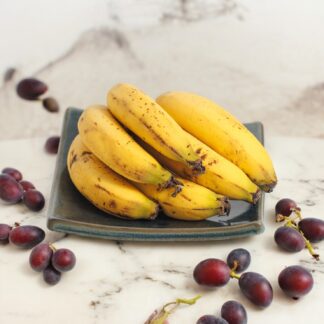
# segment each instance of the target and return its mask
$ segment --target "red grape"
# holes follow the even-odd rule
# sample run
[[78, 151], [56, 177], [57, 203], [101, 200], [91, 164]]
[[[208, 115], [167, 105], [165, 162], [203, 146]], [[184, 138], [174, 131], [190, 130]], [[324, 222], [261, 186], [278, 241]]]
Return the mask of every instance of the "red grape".
[[274, 238], [278, 246], [287, 251], [292, 252], [296, 252], [300, 251], [305, 248], [305, 241], [301, 233], [295, 229], [290, 227], [284, 226], [278, 228], [275, 232]]
[[19, 247], [28, 249], [32, 248], [44, 240], [45, 236], [45, 232], [40, 228], [35, 226], [29, 225], [25, 225], [23, 226], [19, 226], [12, 229], [9, 236], [9, 241], [13, 244]]
[[15, 203], [20, 202], [23, 196], [23, 189], [21, 185], [12, 177], [10, 175], [4, 174], [0, 174], [0, 199], [1, 199], [9, 203]]
[[246, 324], [247, 322], [247, 313], [243, 305], [236, 301], [232, 300], [230, 300], [223, 304], [223, 305], [221, 309], [221, 316], [230, 324]]
[[273, 292], [272, 287], [268, 280], [259, 273], [251, 272], [245, 272], [240, 276], [239, 281], [239, 286], [243, 294], [253, 303], [258, 306], [262, 307], [266, 307], [270, 305], [272, 301], [273, 297]]
[[48, 90], [48, 89], [47, 85], [41, 81], [38, 80], [33, 78], [28, 78], [21, 80], [18, 84], [16, 90], [18, 95], [23, 99], [30, 100], [34, 100], [39, 99], [37, 98]]
[[60, 137], [58, 136], [53, 136], [48, 138], [45, 144], [45, 148], [46, 152], [51, 154], [55, 154], [59, 151], [58, 150], [60, 139]]
[[224, 261], [217, 259], [210, 258], [202, 261], [195, 267], [193, 274], [195, 281], [199, 284], [207, 286], [216, 287], [225, 285], [229, 281], [230, 277], [230, 270], [228, 266]]
[[6, 224], [0, 224], [0, 243], [5, 244], [9, 243], [9, 235], [12, 228], [12, 227]]
[[53, 251], [49, 245], [50, 244], [44, 243], [42, 243], [33, 248], [30, 255], [29, 262], [32, 269], [38, 272], [40, 272], [44, 270], [50, 263], [53, 253]]
[[318, 242], [324, 239], [324, 221], [320, 219], [316, 218], [305, 218], [298, 223], [299, 228], [303, 233], [306, 238], [311, 242]]
[[275, 208], [276, 215], [289, 216], [290, 216], [293, 210], [297, 208], [297, 206], [296, 202], [288, 198], [284, 198], [284, 199], [279, 200], [276, 205]]
[[3, 174], [7, 174], [14, 178], [17, 182], [21, 181], [23, 177], [20, 171], [14, 168], [8, 167], [6, 169], [5, 167], [2, 171]]
[[72, 251], [68, 249], [63, 248], [55, 251], [52, 257], [52, 264], [53, 266], [57, 271], [64, 272], [71, 270], [75, 265], [76, 261], [76, 257]]
[[297, 265], [293, 265], [295, 266], [290, 266], [281, 271], [278, 278], [279, 285], [286, 295], [295, 299], [297, 299], [305, 295], [310, 292], [313, 286], [313, 278], [310, 272], [306, 269]]
[[40, 191], [34, 189], [30, 189], [30, 190], [24, 192], [23, 199], [23, 201], [28, 208], [33, 211], [39, 211], [44, 208], [45, 203], [45, 199], [41, 192], [38, 192]]
[[44, 269], [43, 273], [43, 277], [44, 281], [50, 285], [54, 285], [58, 283], [60, 281], [61, 277], [61, 273], [54, 268], [52, 267], [54, 266], [50, 265], [45, 269]]
[[233, 269], [236, 262], [237, 266], [235, 272], [239, 273], [246, 270], [250, 264], [251, 258], [250, 254], [247, 250], [242, 248], [238, 248], [231, 251], [227, 257], [227, 263], [230, 268]]
[[31, 189], [35, 189], [35, 187], [31, 182], [24, 180], [23, 180], [19, 182], [22, 187], [24, 191], [27, 191]]
[[200, 317], [196, 323], [197, 324], [230, 324], [224, 319], [220, 318], [213, 315], [205, 315], [201, 317]]

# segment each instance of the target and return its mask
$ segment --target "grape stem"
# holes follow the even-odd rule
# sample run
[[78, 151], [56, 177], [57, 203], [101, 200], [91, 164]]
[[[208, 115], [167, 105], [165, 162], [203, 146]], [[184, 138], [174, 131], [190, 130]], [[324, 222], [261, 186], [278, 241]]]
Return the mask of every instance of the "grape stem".
[[[285, 225], [285, 226], [293, 228], [299, 232], [302, 236], [305, 242], [306, 247], [313, 258], [317, 261], [321, 260], [319, 254], [315, 253], [314, 249], [310, 241], [306, 238], [304, 234], [299, 228], [294, 221], [295, 220], [288, 219]], [[299, 212], [298, 218], [302, 219], [301, 218], [301, 216]]]
[[163, 306], [160, 311], [155, 311], [149, 318], [145, 323], [146, 324], [164, 324], [168, 317], [180, 304], [184, 304], [191, 305], [195, 304], [198, 299], [201, 298], [201, 295], [197, 295], [197, 296], [191, 299], [185, 299], [179, 298], [174, 301], [168, 303]]
[[57, 250], [55, 246], [51, 243], [50, 242], [49, 246], [52, 250], [54, 252]]
[[234, 260], [234, 264], [232, 268], [230, 270], [230, 276], [231, 278], [240, 279], [240, 274], [239, 276], [236, 272], [237, 266], [238, 268], [239, 262], [236, 260]]

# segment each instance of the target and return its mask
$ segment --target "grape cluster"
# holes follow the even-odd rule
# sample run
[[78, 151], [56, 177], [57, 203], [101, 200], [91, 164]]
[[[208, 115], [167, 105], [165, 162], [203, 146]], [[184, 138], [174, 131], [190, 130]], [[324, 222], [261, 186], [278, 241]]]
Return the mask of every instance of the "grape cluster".
[[32, 269], [38, 272], [42, 272], [44, 281], [51, 285], [55, 285], [60, 281], [62, 272], [67, 272], [74, 268], [76, 262], [76, 258], [74, 254], [71, 250], [65, 248], [57, 249], [52, 245], [47, 243], [42, 243], [33, 248], [30, 255], [29, 260], [30, 265]]
[[226, 263], [219, 259], [212, 258], [204, 260], [197, 264], [193, 272], [193, 277], [198, 284], [211, 287], [220, 287], [226, 285], [231, 278], [238, 279], [239, 287], [244, 296], [254, 304], [260, 307], [266, 307], [270, 305], [273, 298], [273, 293], [272, 286], [266, 278], [260, 274], [255, 272], [245, 272], [240, 275], [238, 273], [245, 271], [249, 266], [251, 258], [250, 253], [244, 249], [235, 249], [228, 254]]
[[41, 192], [35, 189], [35, 186], [31, 182], [24, 180], [21, 172], [14, 168], [8, 167], [3, 169], [0, 175], [0, 199], [10, 204], [14, 204], [18, 203], [22, 201], [30, 210], [35, 211], [39, 211], [44, 208], [45, 202], [44, 197]]
[[275, 232], [274, 237], [275, 241], [280, 248], [289, 252], [298, 252], [306, 248], [307, 248], [312, 256], [317, 260], [319, 260], [319, 255], [315, 253], [311, 242], [319, 242], [324, 239], [324, 221], [317, 218], [302, 218], [301, 213], [301, 209], [297, 206], [296, 202], [291, 199], [286, 198], [278, 201], [275, 207], [276, 219], [277, 222], [284, 222], [284, 225], [278, 228]]
[[[41, 96], [48, 91], [48, 86], [43, 82], [37, 79], [33, 78], [25, 78], [20, 81], [17, 85], [16, 90], [19, 97], [25, 100], [36, 101], [40, 100], [40, 96]], [[52, 97], [47, 97], [42, 99], [41, 99], [43, 107], [48, 111], [52, 113], [59, 111], [59, 105], [57, 101]]]

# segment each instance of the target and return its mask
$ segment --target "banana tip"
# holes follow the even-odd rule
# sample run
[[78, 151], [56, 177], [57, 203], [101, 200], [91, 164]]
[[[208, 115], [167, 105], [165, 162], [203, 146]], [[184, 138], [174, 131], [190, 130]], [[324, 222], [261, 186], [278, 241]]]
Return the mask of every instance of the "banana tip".
[[230, 212], [231, 208], [231, 205], [227, 197], [223, 197], [225, 198], [222, 198], [223, 206], [221, 212], [221, 216], [226, 216], [224, 215], [228, 216]]
[[201, 174], [205, 172], [205, 168], [202, 163], [202, 160], [200, 159], [193, 161], [187, 161], [187, 162], [192, 169], [195, 174]]
[[261, 190], [268, 193], [272, 192], [277, 183], [277, 181], [275, 181], [273, 182], [268, 184], [264, 184], [259, 186]]

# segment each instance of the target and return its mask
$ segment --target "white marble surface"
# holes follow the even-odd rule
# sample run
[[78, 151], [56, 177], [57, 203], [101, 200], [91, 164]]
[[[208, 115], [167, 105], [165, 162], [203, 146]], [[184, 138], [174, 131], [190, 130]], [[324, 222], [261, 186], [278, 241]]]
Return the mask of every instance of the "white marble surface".
[[[324, 152], [324, 141], [319, 139], [272, 137], [266, 139], [266, 145], [273, 158], [278, 174], [279, 182], [274, 192], [266, 196], [265, 213], [266, 230], [263, 234], [249, 238], [230, 241], [201, 243], [150, 243], [115, 242], [82, 238], [71, 235], [56, 242], [56, 247], [66, 247], [71, 249], [77, 254], [77, 264], [74, 270], [65, 274], [58, 285], [50, 287], [43, 283], [40, 275], [29, 268], [28, 261], [29, 253], [10, 246], [0, 246], [0, 322], [13, 324], [63, 323], [98, 324], [103, 323], [120, 324], [124, 323], [143, 324], [148, 315], [156, 308], [178, 297], [192, 297], [200, 293], [204, 296], [193, 306], [183, 306], [170, 317], [170, 324], [194, 323], [200, 315], [207, 313], [218, 313], [223, 302], [230, 299], [236, 299], [242, 302], [246, 308], [249, 316], [249, 323], [292, 323], [296, 324], [315, 323], [324, 316], [324, 310], [322, 304], [324, 293], [324, 262], [313, 262], [306, 250], [296, 254], [288, 254], [279, 250], [273, 240], [274, 231], [278, 225], [274, 223], [273, 210], [276, 201], [280, 198], [288, 196], [296, 200], [302, 209], [305, 216], [312, 216], [324, 219], [324, 176], [320, 172], [324, 167], [324, 156], [318, 152]], [[264, 274], [271, 282], [274, 289], [274, 300], [271, 306], [264, 310], [257, 309], [242, 296], [234, 279], [226, 286], [218, 289], [205, 290], [196, 285], [192, 278], [192, 272], [195, 264], [205, 258], [212, 257], [224, 259], [230, 250], [239, 247], [247, 248], [252, 253], [252, 262], [249, 269]], [[0, 142], [1, 168], [8, 165], [18, 167], [28, 180], [32, 181], [45, 195], [48, 200], [56, 156], [49, 156], [43, 150], [44, 138], [31, 139]], [[277, 285], [277, 275], [284, 267], [293, 264], [300, 264], [313, 271], [315, 285], [310, 294], [299, 301], [294, 301], [285, 297]], [[23, 206], [10, 206], [0, 205], [0, 222], [31, 224], [39, 225], [47, 231], [46, 240], [51, 241], [60, 239], [62, 235], [46, 230], [46, 207], [41, 213], [28, 212]], [[324, 258], [324, 242], [316, 244], [317, 250]]]

